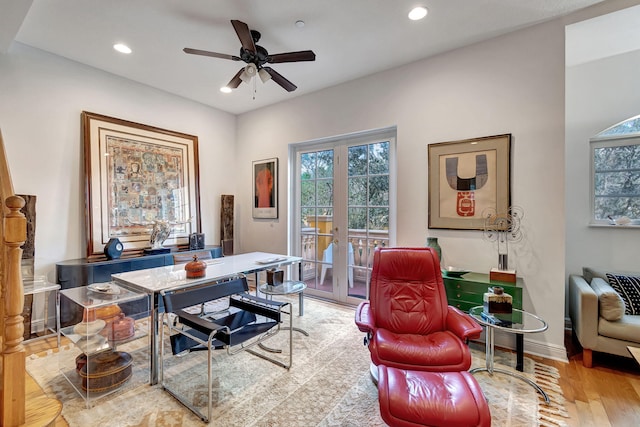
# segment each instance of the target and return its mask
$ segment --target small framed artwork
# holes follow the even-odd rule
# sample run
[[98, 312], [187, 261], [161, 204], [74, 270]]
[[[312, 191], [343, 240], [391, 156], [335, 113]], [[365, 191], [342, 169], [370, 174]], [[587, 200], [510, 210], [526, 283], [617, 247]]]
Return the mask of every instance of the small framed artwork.
[[253, 206], [252, 210], [253, 218], [264, 219], [273, 219], [278, 218], [278, 158], [272, 158], [263, 160], [253, 161]]
[[484, 226], [484, 212], [507, 212], [510, 205], [510, 154], [511, 134], [505, 134], [457, 141], [429, 144], [428, 149], [429, 205], [428, 228], [481, 230]]
[[171, 230], [164, 244], [173, 245], [189, 244], [189, 235], [201, 231], [199, 188], [198, 140], [195, 136], [84, 111], [81, 115], [84, 147], [86, 202], [87, 257], [92, 258], [103, 255], [104, 247], [110, 239], [117, 238], [121, 241], [125, 252], [139, 252], [148, 247], [157, 224], [164, 224]]

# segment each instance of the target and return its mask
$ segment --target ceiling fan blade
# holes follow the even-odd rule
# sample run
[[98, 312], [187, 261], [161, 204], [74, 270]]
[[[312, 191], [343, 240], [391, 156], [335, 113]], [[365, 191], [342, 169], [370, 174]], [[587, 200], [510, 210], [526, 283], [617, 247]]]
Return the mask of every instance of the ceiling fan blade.
[[302, 61], [314, 61], [316, 56], [314, 52], [310, 50], [306, 50], [304, 51], [290, 52], [271, 55], [268, 55], [267, 62], [272, 63], [297, 62]]
[[197, 55], [213, 57], [217, 58], [226, 59], [237, 61], [241, 61], [241, 58], [237, 56], [207, 51], [203, 50], [188, 48], [184, 48], [183, 51], [188, 54], [193, 54]]
[[230, 20], [244, 49], [251, 52], [255, 53], [256, 49], [251, 32], [247, 24], [241, 21], [237, 20]]
[[229, 82], [226, 86], [229, 88], [234, 89], [238, 87], [242, 81], [240, 77], [243, 71], [244, 71], [244, 67], [242, 68], [241, 68]]
[[297, 86], [295, 85], [283, 76], [274, 70], [270, 67], [261, 68], [268, 72], [271, 76], [273, 81], [280, 85], [282, 87], [289, 92], [291, 92], [297, 89]]

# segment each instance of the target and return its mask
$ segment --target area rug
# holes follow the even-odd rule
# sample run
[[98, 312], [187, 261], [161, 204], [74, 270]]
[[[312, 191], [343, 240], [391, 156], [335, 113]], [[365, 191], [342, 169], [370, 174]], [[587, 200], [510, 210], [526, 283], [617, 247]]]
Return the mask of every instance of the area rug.
[[[377, 390], [369, 375], [369, 352], [363, 344], [363, 335], [354, 325], [354, 309], [306, 298], [304, 317], [294, 316], [294, 325], [309, 332], [309, 336], [293, 331], [293, 366], [287, 370], [245, 352], [230, 356], [223, 351], [216, 352], [214, 362], [214, 409], [211, 424], [218, 426], [301, 426], [343, 426], [362, 427], [385, 426], [379, 415]], [[57, 355], [55, 351], [28, 357], [27, 370], [49, 395], [63, 401], [63, 415], [70, 426], [179, 427], [203, 425], [202, 421], [159, 386], [145, 384], [148, 354], [143, 350], [136, 353], [134, 376], [119, 392], [94, 402], [90, 408], [58, 370], [59, 362], [75, 357], [74, 348], [64, 346]], [[550, 395], [552, 404], [548, 406], [529, 384], [507, 375], [480, 373], [474, 374], [489, 401], [493, 426], [564, 426], [567, 415], [556, 369], [525, 358], [525, 375], [536, 382]], [[186, 394], [191, 402], [206, 412], [206, 352], [196, 352], [183, 357], [168, 356], [165, 377]], [[496, 351], [496, 366], [506, 370], [514, 363], [515, 355]], [[484, 367], [484, 346], [472, 342], [473, 367]], [[285, 348], [287, 331], [280, 333], [267, 342], [274, 348]]]

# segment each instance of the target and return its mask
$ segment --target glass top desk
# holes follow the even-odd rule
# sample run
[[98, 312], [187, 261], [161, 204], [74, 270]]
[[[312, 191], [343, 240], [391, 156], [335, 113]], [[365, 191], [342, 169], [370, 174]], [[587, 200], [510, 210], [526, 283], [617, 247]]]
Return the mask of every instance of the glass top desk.
[[186, 272], [183, 264], [132, 271], [112, 275], [113, 282], [126, 288], [147, 293], [152, 299], [151, 315], [150, 362], [150, 384], [156, 384], [158, 380], [159, 304], [160, 292], [164, 290], [174, 290], [216, 282], [242, 274], [256, 273], [256, 289], [258, 285], [258, 273], [271, 268], [299, 263], [299, 278], [302, 277], [302, 257], [260, 252], [253, 252], [243, 254], [228, 256], [206, 260], [207, 266], [205, 277], [190, 279], [186, 278]]

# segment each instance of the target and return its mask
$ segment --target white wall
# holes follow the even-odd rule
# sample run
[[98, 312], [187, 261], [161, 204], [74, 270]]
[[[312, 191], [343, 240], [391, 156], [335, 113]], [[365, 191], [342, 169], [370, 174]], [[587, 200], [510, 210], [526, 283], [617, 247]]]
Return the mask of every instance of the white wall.
[[583, 266], [623, 271], [640, 271], [640, 229], [597, 228], [588, 226], [591, 211], [590, 200], [591, 175], [590, 170], [590, 148], [589, 139], [614, 124], [640, 114], [640, 51], [635, 51], [567, 68], [566, 75], [566, 226], [567, 233], [566, 258], [567, 274], [580, 274]]
[[[397, 125], [398, 191], [399, 223], [397, 245], [424, 246], [427, 235], [438, 237], [443, 250], [444, 263], [486, 272], [497, 263], [497, 254], [492, 245], [483, 241], [481, 231], [427, 230], [427, 144], [507, 133], [512, 133], [512, 202], [525, 210], [523, 226], [527, 239], [514, 249], [519, 253], [509, 260], [526, 281], [524, 308], [538, 313], [550, 323], [549, 331], [531, 337], [527, 350], [560, 359], [564, 359], [564, 191], [564, 27], [562, 22], [554, 21], [392, 70], [371, 76], [239, 116], [238, 121], [238, 169], [241, 175], [237, 192], [240, 251], [260, 250], [282, 252], [287, 251], [287, 144], [342, 134]], [[276, 220], [254, 220], [251, 216], [251, 160], [280, 157], [280, 218]]]
[[0, 125], [11, 170], [16, 193], [36, 195], [36, 272], [55, 280], [55, 262], [84, 257], [86, 253], [82, 145], [80, 115], [83, 110], [199, 136], [201, 215], [207, 244], [219, 244], [220, 194], [235, 194], [233, 163], [228, 160], [235, 157], [235, 116], [151, 88], [14, 42], [7, 54], [0, 55]]

